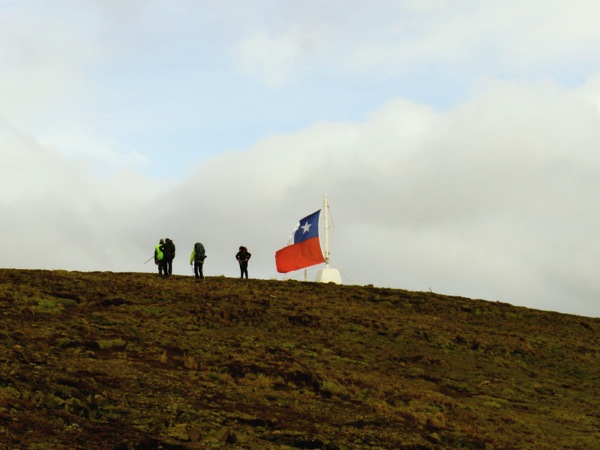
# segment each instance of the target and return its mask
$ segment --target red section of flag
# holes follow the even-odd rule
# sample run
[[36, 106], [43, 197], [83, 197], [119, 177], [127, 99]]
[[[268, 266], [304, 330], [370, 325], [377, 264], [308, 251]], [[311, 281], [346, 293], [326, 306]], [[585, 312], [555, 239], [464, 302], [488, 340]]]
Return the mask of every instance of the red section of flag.
[[319, 236], [303, 241], [297, 244], [292, 244], [277, 251], [275, 257], [276, 261], [277, 271], [281, 273], [285, 273], [297, 270], [324, 262], [323, 254], [320, 245]]

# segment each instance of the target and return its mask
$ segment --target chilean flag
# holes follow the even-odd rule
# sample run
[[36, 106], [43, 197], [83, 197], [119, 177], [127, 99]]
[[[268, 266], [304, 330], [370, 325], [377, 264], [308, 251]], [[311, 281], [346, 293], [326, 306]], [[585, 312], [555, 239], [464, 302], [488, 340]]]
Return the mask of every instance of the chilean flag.
[[300, 220], [294, 233], [293, 238], [293, 243], [277, 251], [275, 257], [276, 261], [277, 271], [281, 273], [286, 273], [324, 262], [324, 257], [321, 248], [319, 238], [319, 222], [320, 210]]

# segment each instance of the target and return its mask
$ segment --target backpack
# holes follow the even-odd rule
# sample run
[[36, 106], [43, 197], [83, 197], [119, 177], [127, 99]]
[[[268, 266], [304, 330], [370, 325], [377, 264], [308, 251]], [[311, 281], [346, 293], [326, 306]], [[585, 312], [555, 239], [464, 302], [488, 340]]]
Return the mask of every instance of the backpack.
[[236, 258], [238, 261], [242, 262], [246, 262], [248, 261], [250, 257], [250, 253], [247, 251], [246, 247], [241, 247], [241, 250], [237, 253]]
[[204, 244], [197, 242], [194, 246], [195, 255], [194, 258], [197, 261], [202, 261], [206, 258], [205, 249], [203, 245]]
[[163, 251], [165, 259], [170, 260], [174, 258], [175, 254], [175, 246], [172, 240], [168, 239], [167, 238], [165, 243]]

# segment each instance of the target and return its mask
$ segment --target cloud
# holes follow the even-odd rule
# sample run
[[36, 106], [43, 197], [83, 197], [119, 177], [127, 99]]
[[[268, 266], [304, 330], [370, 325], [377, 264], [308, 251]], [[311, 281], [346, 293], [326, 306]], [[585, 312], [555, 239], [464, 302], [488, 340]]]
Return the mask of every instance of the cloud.
[[281, 278], [274, 270], [273, 252], [285, 244], [297, 220], [319, 208], [323, 194], [329, 194], [335, 231], [332, 235], [332, 263], [341, 270], [346, 282], [412, 289], [504, 301], [536, 308], [599, 315], [596, 299], [600, 286], [594, 271], [600, 248], [595, 238], [600, 219], [593, 206], [600, 190], [598, 146], [600, 142], [598, 107], [579, 90], [569, 91], [552, 84], [529, 85], [510, 82], [490, 82], [479, 89], [468, 101], [445, 113], [398, 98], [385, 104], [360, 123], [320, 123], [303, 130], [270, 137], [243, 151], [233, 151], [205, 159], [181, 181], [169, 184], [152, 180], [126, 168], [112, 178], [100, 177], [91, 169], [96, 160], [68, 157], [3, 124], [0, 143], [12, 152], [3, 153], [3, 166], [11, 168], [0, 182], [1, 189], [12, 194], [3, 198], [2, 213], [5, 220], [4, 246], [13, 266], [100, 270], [153, 271], [152, 265], [143, 265], [159, 237], [172, 237], [179, 247], [174, 271], [187, 275], [187, 258], [194, 242], [202, 241], [207, 248], [207, 275], [237, 275], [234, 257], [238, 245], [247, 245], [254, 255], [250, 269], [252, 277]]
[[590, 67], [589, 56], [600, 50], [600, 30], [595, 26], [594, 18], [600, 11], [600, 5], [592, 1], [579, 3], [577, 8], [563, 0], [521, 2], [517, 1], [467, 2], [412, 1], [406, 2], [381, 1], [373, 5], [355, 1], [350, 8], [347, 2], [328, 2], [327, 7], [317, 2], [307, 2], [293, 6], [258, 10], [255, 14], [270, 14], [256, 23], [254, 30], [243, 27], [234, 51], [237, 67], [268, 85], [279, 88], [296, 82], [300, 76], [336, 76], [344, 78], [350, 74], [382, 79], [398, 76], [422, 76], [425, 71], [436, 70], [455, 82], [466, 79], [475, 80], [481, 76], [537, 78], [551, 71], [566, 82], [579, 83], [582, 79], [581, 66]]
[[[174, 216], [188, 215], [191, 222], [197, 222], [198, 237], [214, 240], [208, 247], [227, 248], [244, 243], [255, 250], [253, 273], [273, 277], [272, 252], [284, 244], [296, 220], [317, 208], [323, 193], [329, 194], [337, 230], [334, 238], [333, 261], [353, 282], [423, 290], [501, 300], [536, 307], [597, 314], [595, 299], [599, 286], [592, 273], [599, 249], [594, 238], [600, 219], [592, 206], [600, 188], [597, 176], [599, 165], [596, 149], [600, 139], [597, 108], [577, 94], [552, 85], [535, 86], [498, 82], [483, 87], [470, 101], [446, 113], [437, 113], [427, 108], [401, 100], [388, 103], [362, 123], [320, 124], [299, 132], [266, 139], [245, 152], [236, 152], [204, 162], [182, 190], [173, 195], [179, 201]], [[207, 269], [229, 273], [227, 259], [216, 257]]]
[[137, 228], [149, 217], [141, 217], [140, 212], [149, 203], [153, 203], [155, 199], [168, 185], [160, 186], [130, 168], [123, 169], [116, 175], [107, 177], [104, 171], [98, 170], [105, 162], [94, 158], [98, 155], [87, 157], [66, 157], [54, 148], [45, 146], [32, 136], [20, 131], [5, 120], [0, 120], [0, 163], [6, 172], [0, 180], [0, 188], [4, 192], [0, 206], [4, 226], [2, 244], [8, 258], [3, 265], [10, 267], [88, 270], [103, 267], [107, 270], [116, 270], [131, 267], [126, 261], [133, 254], [141, 255], [142, 251], [135, 248], [136, 238], [145, 234]]
[[[44, 8], [36, 9], [8, 7], [3, 13], [0, 19], [0, 56], [3, 62], [3, 68], [0, 74], [0, 110], [7, 119], [31, 122], [33, 115], [40, 110], [77, 97], [83, 89], [85, 69], [100, 59], [106, 49], [99, 40], [95, 40], [86, 27], [72, 17], [69, 21], [63, 20]], [[76, 16], [77, 9], [71, 12]]]
[[[204, 242], [207, 252], [206, 275], [238, 275], [234, 255], [241, 244], [253, 253], [250, 276], [282, 279], [275, 271], [274, 252], [285, 244], [298, 219], [319, 208], [324, 194], [329, 194], [335, 231], [331, 236], [333, 265], [341, 270], [345, 282], [440, 292], [588, 315], [600, 315], [596, 299], [600, 287], [595, 272], [600, 248], [595, 239], [600, 219], [593, 206], [598, 195], [600, 76], [589, 60], [600, 40], [592, 24], [596, 3], [578, 9], [565, 2], [492, 2], [384, 1], [374, 4], [341, 2], [286, 4], [263, 1], [249, 5], [233, 0], [216, 9], [209, 2], [178, 2], [168, 9], [157, 2], [89, 3], [69, 10], [78, 20], [68, 20], [65, 7], [25, 11], [14, 6], [0, 18], [0, 54], [7, 67], [0, 75], [0, 162], [5, 170], [0, 182], [5, 266], [81, 270], [155, 271], [148, 259], [159, 238], [171, 237], [178, 247], [175, 272], [190, 275], [187, 259], [195, 241]], [[454, 88], [462, 89], [461, 102], [421, 103], [414, 91], [454, 95]], [[240, 136], [236, 150], [207, 140], [214, 128], [223, 139], [252, 130], [251, 138]], [[163, 174], [171, 173], [184, 152], [186, 174], [177, 180]], [[141, 172], [151, 164], [159, 175]]]

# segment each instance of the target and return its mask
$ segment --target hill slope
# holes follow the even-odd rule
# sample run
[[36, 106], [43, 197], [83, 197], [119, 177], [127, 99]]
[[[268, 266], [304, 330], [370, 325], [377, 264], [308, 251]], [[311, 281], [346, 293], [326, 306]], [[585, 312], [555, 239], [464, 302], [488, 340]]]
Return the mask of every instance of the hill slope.
[[157, 449], [230, 448], [417, 449], [458, 448], [600, 448], [600, 320], [516, 307], [507, 304], [390, 289], [294, 282], [208, 278], [199, 284], [190, 277], [160, 278], [153, 274], [10, 270], [0, 270], [0, 306], [2, 310], [0, 341], [0, 440], [6, 448]]

